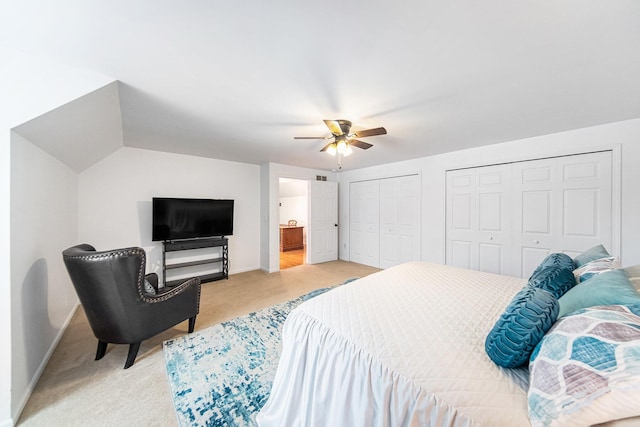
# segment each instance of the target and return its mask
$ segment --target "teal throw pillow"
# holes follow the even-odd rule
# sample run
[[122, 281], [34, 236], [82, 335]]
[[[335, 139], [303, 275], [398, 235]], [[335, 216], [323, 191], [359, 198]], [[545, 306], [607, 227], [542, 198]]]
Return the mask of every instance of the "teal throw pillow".
[[580, 267], [585, 264], [592, 261], [610, 256], [607, 250], [602, 245], [598, 245], [591, 248], [579, 255], [574, 258], [576, 268]]
[[516, 368], [528, 363], [531, 353], [539, 342], [556, 321], [558, 314], [558, 301], [549, 291], [527, 285], [518, 292], [512, 300], [487, 336], [485, 342], [485, 349], [488, 355], [497, 365], [507, 368]]
[[628, 304], [640, 303], [640, 295], [628, 279], [624, 271], [619, 269], [598, 274], [578, 284], [570, 290], [559, 299], [559, 318], [579, 309], [584, 308], [603, 305]]
[[575, 266], [573, 261], [568, 255], [561, 253], [553, 253], [546, 257], [533, 273], [529, 279], [528, 284], [534, 287], [543, 289], [553, 294], [555, 298], [559, 298], [576, 285], [576, 281], [573, 272]]
[[551, 266], [555, 266], [561, 268], [567, 269], [573, 271], [576, 267], [573, 259], [569, 256], [563, 253], [552, 253], [545, 258], [537, 267], [531, 275], [530, 279], [534, 277], [540, 273], [544, 269]]

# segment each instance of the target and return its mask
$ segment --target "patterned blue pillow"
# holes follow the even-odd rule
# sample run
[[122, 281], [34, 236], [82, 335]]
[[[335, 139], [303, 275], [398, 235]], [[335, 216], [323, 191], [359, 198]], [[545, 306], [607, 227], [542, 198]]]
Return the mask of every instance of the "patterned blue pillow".
[[497, 365], [508, 368], [513, 368], [521, 366], [527, 363], [532, 352], [545, 333], [550, 329], [557, 318], [558, 312], [558, 301], [551, 293], [543, 289], [527, 285], [520, 291], [516, 295], [512, 300], [487, 336], [485, 342], [485, 349], [488, 355]]
[[533, 273], [529, 279], [529, 285], [546, 290], [551, 293], [557, 298], [559, 298], [570, 289], [575, 286], [576, 282], [573, 272], [575, 265], [573, 261], [568, 255], [561, 253], [553, 253], [546, 257]]
[[541, 341], [531, 356], [530, 369], [530, 385], [528, 393], [529, 416], [532, 426], [567, 425], [594, 425], [617, 419], [640, 416], [640, 304], [626, 306], [618, 305], [593, 307], [577, 311], [559, 320]]

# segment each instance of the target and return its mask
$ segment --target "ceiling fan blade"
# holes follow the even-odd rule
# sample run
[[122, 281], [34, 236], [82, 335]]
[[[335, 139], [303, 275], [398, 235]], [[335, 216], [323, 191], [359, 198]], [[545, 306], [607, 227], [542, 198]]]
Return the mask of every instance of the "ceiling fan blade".
[[330, 146], [334, 144], [333, 142], [331, 143], [330, 143], [323, 147], [320, 151], [321, 152], [323, 152], [327, 150]]
[[357, 147], [363, 149], [367, 149], [373, 146], [374, 145], [355, 139], [351, 139], [349, 142], [349, 144]]
[[355, 135], [359, 138], [371, 136], [382, 135], [387, 134], [387, 130], [383, 127], [379, 127], [377, 128], [355, 131]]
[[294, 139], [329, 139], [326, 137], [294, 137]]
[[331, 132], [332, 134], [337, 135], [343, 135], [343, 132], [340, 126], [340, 125], [339, 121], [335, 120], [324, 120], [324, 122]]

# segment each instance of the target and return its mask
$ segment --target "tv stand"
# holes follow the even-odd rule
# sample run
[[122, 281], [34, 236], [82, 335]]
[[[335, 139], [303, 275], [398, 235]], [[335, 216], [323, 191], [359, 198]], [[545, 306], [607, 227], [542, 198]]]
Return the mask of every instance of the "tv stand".
[[[167, 271], [170, 270], [200, 265], [213, 264], [219, 264], [220, 271], [208, 274], [192, 276], [199, 278], [203, 283], [217, 280], [228, 279], [228, 239], [224, 237], [217, 237], [215, 238], [205, 238], [185, 240], [169, 241], [164, 241], [162, 258], [163, 268], [163, 281], [165, 286], [175, 286], [187, 279], [171, 280], [167, 281]], [[186, 251], [203, 248], [217, 248], [210, 257], [205, 258], [192, 261], [167, 263], [166, 252]]]

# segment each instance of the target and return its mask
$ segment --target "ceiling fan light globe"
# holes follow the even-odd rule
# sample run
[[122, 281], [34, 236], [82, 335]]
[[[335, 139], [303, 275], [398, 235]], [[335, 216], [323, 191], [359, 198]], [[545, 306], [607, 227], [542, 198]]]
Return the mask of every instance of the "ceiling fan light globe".
[[335, 156], [337, 152], [337, 150], [335, 144], [333, 144], [326, 150], [331, 156]]
[[347, 147], [343, 154], [344, 157], [348, 156], [353, 153], [353, 151], [350, 145], [347, 145]]
[[344, 140], [340, 140], [337, 144], [337, 151], [338, 153], [343, 154], [347, 151], [347, 147], [348, 147], [345, 141]]

